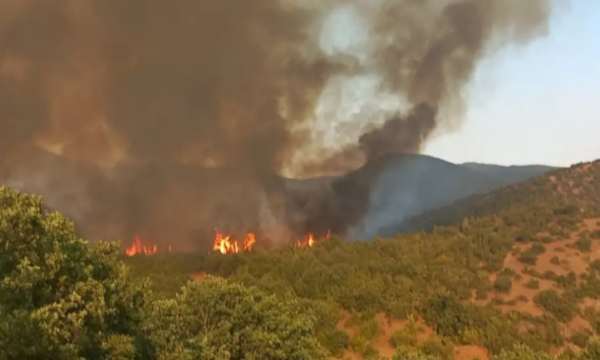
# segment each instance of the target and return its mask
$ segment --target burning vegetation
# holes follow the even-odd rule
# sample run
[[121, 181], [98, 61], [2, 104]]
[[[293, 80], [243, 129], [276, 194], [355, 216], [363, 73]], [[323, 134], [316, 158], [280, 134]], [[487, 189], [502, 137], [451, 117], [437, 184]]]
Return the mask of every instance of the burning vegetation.
[[[215, 236], [212, 251], [226, 255], [252, 251], [253, 247], [256, 243], [256, 233], [247, 233], [243, 240], [235, 240], [231, 234], [225, 234], [216, 229], [215, 230]], [[154, 255], [158, 253], [158, 247], [156, 244], [150, 245], [144, 245], [139, 236], [136, 236], [131, 246], [125, 250], [125, 254], [130, 257], [138, 255]], [[313, 247], [316, 242], [315, 237], [313, 233], [308, 233], [304, 239], [298, 240], [295, 244], [296, 247]], [[331, 233], [329, 230], [324, 238], [325, 239], [330, 238]], [[167, 250], [169, 253], [173, 250], [169, 245]]]
[[[158, 251], [158, 247], [156, 244], [150, 245], [144, 245], [141, 240], [139, 236], [136, 235], [134, 241], [130, 247], [125, 250], [126, 256], [132, 257], [139, 254], [148, 255], [155, 255]], [[167, 251], [170, 253], [172, 249], [171, 246], [168, 246]]]
[[[248, 233], [243, 241], [234, 240], [231, 235], [224, 235], [215, 228], [215, 238], [213, 247], [213, 251], [223, 254], [228, 254], [244, 252], [250, 252], [256, 242], [256, 237], [254, 233]], [[315, 237], [313, 233], [308, 233], [305, 238], [296, 242], [294, 246], [301, 247], [313, 247], [316, 242]], [[325, 239], [330, 238], [330, 231], [328, 231]]]
[[223, 235], [219, 230], [215, 229], [215, 238], [213, 248], [213, 250], [221, 253], [222, 254], [238, 253], [242, 251], [250, 252], [253, 246], [256, 242], [256, 238], [254, 233], [248, 233], [243, 241], [240, 243], [236, 240], [232, 239], [231, 235]]

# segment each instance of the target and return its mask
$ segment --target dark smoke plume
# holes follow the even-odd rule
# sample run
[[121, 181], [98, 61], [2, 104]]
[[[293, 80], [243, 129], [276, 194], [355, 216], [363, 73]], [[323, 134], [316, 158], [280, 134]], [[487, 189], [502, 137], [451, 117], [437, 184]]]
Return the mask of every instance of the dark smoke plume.
[[[347, 193], [334, 187], [305, 195], [318, 198], [301, 202], [311, 206], [290, 207], [287, 182], [278, 176], [297, 152], [305, 155], [294, 171], [305, 176], [341, 169], [346, 171], [390, 151], [419, 152], [442, 122], [460, 118], [463, 103], [460, 94], [472, 75], [478, 60], [488, 52], [510, 42], [526, 42], [546, 31], [551, 7], [549, 0], [349, 0], [322, 4], [287, 0], [0, 0], [0, 180], [45, 195], [49, 203], [77, 219], [83, 231], [94, 237], [131, 237], [137, 232], [156, 241], [196, 244], [223, 221], [240, 230], [265, 227], [282, 238], [299, 226], [284, 226], [290, 218], [313, 225], [317, 217], [333, 219], [339, 232], [360, 220], [363, 203], [346, 222], [335, 198]], [[391, 94], [408, 104], [409, 111], [392, 115], [380, 126], [359, 126], [365, 130], [343, 149], [315, 140], [310, 126], [323, 91], [332, 78], [347, 79], [367, 75], [378, 79], [380, 94]], [[327, 15], [339, 7], [353, 7], [361, 16], [368, 38], [357, 52], [327, 54], [319, 45], [320, 30]]]

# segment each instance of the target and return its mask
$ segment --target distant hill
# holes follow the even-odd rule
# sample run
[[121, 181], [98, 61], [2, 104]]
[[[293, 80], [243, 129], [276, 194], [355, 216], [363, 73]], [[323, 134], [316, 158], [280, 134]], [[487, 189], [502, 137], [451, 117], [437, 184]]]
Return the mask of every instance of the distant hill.
[[430, 210], [406, 220], [398, 226], [396, 230], [409, 231], [430, 230], [437, 225], [454, 225], [460, 223], [464, 218], [501, 214], [511, 223], [514, 219], [510, 219], [511, 214], [525, 214], [533, 218], [566, 207], [577, 207], [591, 216], [600, 213], [600, 160], [594, 162], [574, 165], [566, 169], [555, 170], [521, 183], [516, 184], [485, 194], [475, 195], [458, 201], [448, 206]]
[[507, 182], [508, 183], [514, 183], [523, 181], [547, 172], [559, 169], [560, 168], [549, 166], [539, 165], [504, 166], [491, 164], [474, 163], [463, 163], [461, 165]]
[[554, 168], [542, 166], [523, 166], [507, 167], [491, 165], [473, 164], [459, 165], [425, 155], [401, 154], [389, 154], [367, 164], [346, 176], [351, 181], [368, 183], [371, 190], [368, 211], [364, 221], [364, 227], [355, 233], [353, 237], [367, 240], [377, 236], [393, 236], [397, 230], [398, 225], [406, 218], [426, 211], [447, 205], [458, 200], [472, 195], [485, 193], [541, 174]]

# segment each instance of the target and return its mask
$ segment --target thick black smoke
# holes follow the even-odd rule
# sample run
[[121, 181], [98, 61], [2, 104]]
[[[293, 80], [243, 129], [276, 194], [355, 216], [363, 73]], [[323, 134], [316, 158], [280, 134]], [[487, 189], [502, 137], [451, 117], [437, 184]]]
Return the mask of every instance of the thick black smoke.
[[[335, 169], [348, 170], [388, 151], [419, 152], [441, 122], [461, 116], [455, 111], [440, 117], [442, 110], [463, 108], [460, 92], [470, 79], [478, 60], [489, 50], [513, 42], [525, 42], [546, 31], [551, 4], [544, 0], [376, 0], [352, 0], [312, 5], [294, 0], [0, 0], [0, 177], [4, 182], [46, 195], [50, 204], [76, 218], [83, 232], [93, 237], [132, 237], [136, 232], [153, 242], [182, 244], [186, 248], [204, 241], [214, 226], [230, 226], [241, 231], [257, 227], [281, 240], [311, 227], [326, 228], [329, 220], [339, 232], [360, 220], [369, 188], [364, 184], [330, 183], [315, 190], [299, 193], [278, 175], [297, 151], [310, 148], [296, 171], [306, 176]], [[380, 81], [379, 91], [403, 99], [412, 109], [406, 114], [394, 114], [381, 126], [367, 128], [351, 145], [331, 152], [331, 144], [314, 143], [310, 125], [323, 89], [332, 78], [348, 78], [371, 75]], [[341, 6], [357, 8], [370, 36], [360, 51], [368, 56], [359, 59], [350, 54], [327, 55], [318, 44], [320, 30], [327, 15]], [[355, 202], [338, 200], [355, 191], [364, 191]]]

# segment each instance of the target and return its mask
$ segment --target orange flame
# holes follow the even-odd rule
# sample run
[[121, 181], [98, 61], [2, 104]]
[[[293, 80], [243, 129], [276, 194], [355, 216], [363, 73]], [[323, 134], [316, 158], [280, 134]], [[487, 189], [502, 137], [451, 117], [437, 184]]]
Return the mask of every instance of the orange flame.
[[[298, 241], [295, 246], [302, 247], [306, 247], [304, 246], [312, 247], [314, 246], [316, 242], [313, 233], [308, 233], [305, 240]], [[329, 239], [331, 235], [331, 233], [329, 229], [324, 239]]]
[[297, 241], [296, 245], [299, 247], [305, 247], [303, 246], [313, 247], [315, 243], [314, 235], [312, 233], [308, 233], [306, 238], [305, 240]]
[[[157, 246], [156, 244], [152, 246], [146, 246], [142, 245], [140, 238], [136, 234], [133, 244], [128, 248], [125, 251], [128, 256], [132, 257], [138, 254], [151, 255], [157, 253]], [[170, 247], [169, 250], [170, 252]]]
[[213, 246], [213, 250], [224, 254], [239, 253], [240, 250], [247, 251], [251, 251], [252, 247], [256, 242], [255, 235], [254, 233], [248, 233], [242, 244], [242, 248], [238, 243], [238, 241], [232, 240], [230, 235], [224, 235], [215, 228], [215, 238]]
[[[231, 254], [243, 252], [250, 252], [253, 246], [256, 242], [256, 237], [254, 233], [248, 233], [241, 246], [237, 240], [232, 240], [231, 235], [225, 235], [216, 229], [215, 230], [215, 237], [213, 245], [213, 251], [223, 254]], [[298, 241], [295, 246], [302, 247], [306, 246], [313, 247], [316, 242], [313, 233], [309, 233], [305, 240]], [[330, 231], [328, 231], [325, 238], [330, 238]]]
[[254, 233], [248, 233], [246, 238], [244, 241], [244, 250], [247, 251], [251, 251], [252, 247], [256, 242], [255, 235]]

